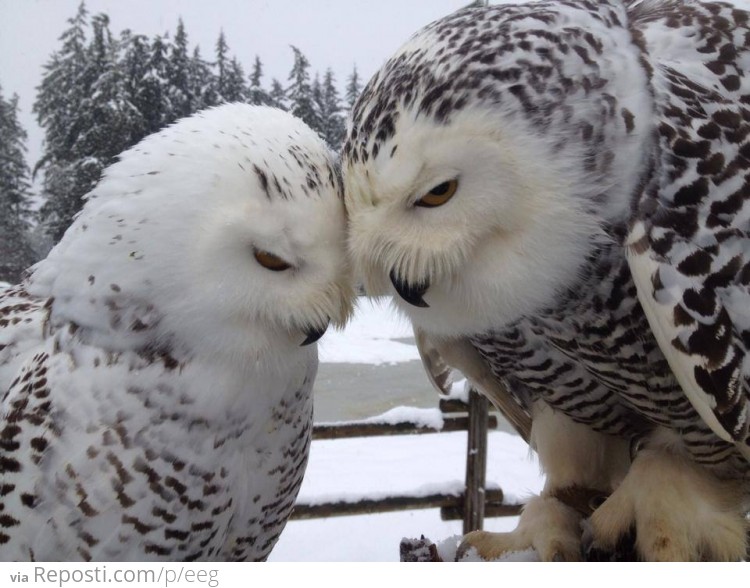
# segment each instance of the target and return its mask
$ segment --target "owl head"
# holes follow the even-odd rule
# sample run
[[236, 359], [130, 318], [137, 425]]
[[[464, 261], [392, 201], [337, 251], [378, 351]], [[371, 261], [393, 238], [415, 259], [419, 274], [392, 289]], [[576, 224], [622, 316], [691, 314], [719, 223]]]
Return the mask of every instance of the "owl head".
[[605, 227], [627, 213], [628, 196], [638, 181], [649, 133], [635, 112], [650, 111], [648, 94], [632, 92], [617, 76], [628, 76], [645, 85], [646, 76], [638, 61], [638, 51], [622, 31], [615, 31], [605, 43], [622, 43], [617, 73], [562, 46], [598, 31], [592, 17], [584, 11], [577, 15], [582, 27], [576, 30], [570, 14], [562, 18], [551, 3], [466, 9], [427, 26], [403, 46], [368, 83], [353, 110], [342, 162], [349, 227], [348, 244], [354, 267], [369, 293], [394, 296], [395, 303], [421, 330], [447, 336], [460, 336], [495, 329], [554, 302], [556, 296], [573, 284], [593, 242], [609, 238]]
[[312, 130], [290, 114], [271, 108], [230, 103], [193, 115], [138, 143], [107, 170], [98, 186], [90, 193], [83, 211], [48, 258], [37, 266], [30, 280], [31, 292], [54, 297], [53, 320], [74, 322], [89, 338], [109, 347], [164, 346], [187, 353], [215, 353], [245, 361], [284, 349], [291, 351], [315, 342], [330, 324], [343, 325], [351, 311], [353, 294], [345, 253], [345, 219], [340, 182], [330, 150]]

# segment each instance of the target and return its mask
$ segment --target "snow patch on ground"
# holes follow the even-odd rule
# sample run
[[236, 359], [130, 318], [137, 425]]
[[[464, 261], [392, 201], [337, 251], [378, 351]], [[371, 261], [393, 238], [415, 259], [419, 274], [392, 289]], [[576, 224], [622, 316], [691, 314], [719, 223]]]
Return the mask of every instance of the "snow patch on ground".
[[[416, 496], [438, 493], [458, 494], [464, 486], [467, 440], [466, 432], [313, 441], [309, 463], [299, 497], [300, 503], [315, 504], [332, 501], [351, 502], [406, 494]], [[436, 543], [461, 534], [462, 521], [443, 521], [437, 508], [379, 514], [290, 521], [270, 557], [270, 561], [398, 561], [401, 538], [425, 536]], [[502, 488], [507, 503], [521, 502], [541, 490], [543, 483], [536, 458], [519, 436], [492, 430], [488, 436], [488, 458], [487, 485], [491, 488]], [[517, 516], [485, 519], [485, 529], [498, 532], [512, 531], [517, 523]], [[520, 554], [519, 559], [529, 560], [529, 554]]]

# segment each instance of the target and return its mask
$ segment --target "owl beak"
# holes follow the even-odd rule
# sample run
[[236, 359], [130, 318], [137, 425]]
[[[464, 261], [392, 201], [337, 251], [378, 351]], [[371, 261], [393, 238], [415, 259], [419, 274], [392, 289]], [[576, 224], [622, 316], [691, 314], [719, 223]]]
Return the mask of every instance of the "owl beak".
[[301, 346], [305, 346], [313, 343], [319, 340], [328, 328], [328, 322], [322, 327], [311, 327], [304, 332], [307, 336], [305, 340], [301, 344]]
[[429, 282], [423, 282], [416, 285], [409, 284], [401, 280], [397, 275], [393, 269], [390, 273], [390, 279], [399, 296], [412, 305], [423, 308], [426, 308], [430, 306], [423, 300], [424, 293], [429, 289]]

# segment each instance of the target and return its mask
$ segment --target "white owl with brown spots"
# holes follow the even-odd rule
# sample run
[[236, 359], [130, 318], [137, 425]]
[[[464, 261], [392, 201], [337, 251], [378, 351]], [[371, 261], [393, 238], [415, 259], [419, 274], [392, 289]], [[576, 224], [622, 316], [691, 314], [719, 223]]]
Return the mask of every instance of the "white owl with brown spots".
[[[477, 548], [485, 558], [534, 547], [544, 560], [636, 556], [643, 559], [739, 559], [745, 557], [750, 463], [750, 15], [728, 3], [662, 0], [552, 0], [469, 8], [432, 23], [414, 35], [372, 78], [354, 107], [342, 162], [352, 260], [369, 294], [393, 294], [396, 305], [411, 319], [423, 342], [461, 370], [502, 407], [513, 407], [513, 423], [532, 422], [531, 438], [546, 472], [545, 490], [529, 502], [514, 533], [469, 535], [460, 551]], [[586, 519], [590, 531], [582, 537], [581, 520]]]
[[320, 139], [298, 119], [275, 109], [236, 104], [203, 111], [143, 140], [109, 168], [64, 238], [21, 284], [0, 292], [0, 560], [263, 560], [270, 553], [292, 509], [305, 468], [312, 426], [312, 387], [317, 367], [316, 341], [331, 322], [341, 325], [349, 314], [353, 298], [344, 252], [345, 224], [340, 185], [331, 153]]

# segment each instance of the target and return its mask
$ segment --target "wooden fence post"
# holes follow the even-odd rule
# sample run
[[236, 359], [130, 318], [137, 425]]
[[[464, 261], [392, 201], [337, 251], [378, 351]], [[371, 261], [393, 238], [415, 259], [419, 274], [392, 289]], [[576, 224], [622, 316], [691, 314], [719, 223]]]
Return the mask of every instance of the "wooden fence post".
[[485, 511], [485, 497], [489, 404], [487, 399], [472, 387], [469, 393], [469, 419], [467, 452], [466, 485], [464, 500], [463, 534], [476, 530], [482, 530]]

